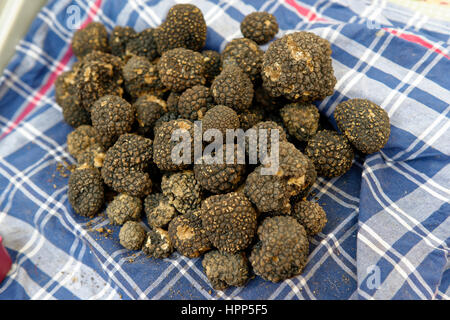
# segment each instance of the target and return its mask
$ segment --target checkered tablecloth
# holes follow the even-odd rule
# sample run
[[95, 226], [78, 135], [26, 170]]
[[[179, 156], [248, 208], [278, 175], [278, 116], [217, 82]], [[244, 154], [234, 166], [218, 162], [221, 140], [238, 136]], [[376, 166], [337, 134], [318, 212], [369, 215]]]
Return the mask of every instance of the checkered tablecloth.
[[[382, 151], [363, 158], [357, 157], [351, 170], [342, 177], [331, 179], [319, 178], [313, 189], [314, 196], [327, 212], [328, 223], [323, 231], [313, 239], [308, 264], [302, 275], [277, 284], [266, 282], [257, 276], [244, 288], [230, 288], [223, 292], [212, 290], [202, 270], [201, 259], [191, 259], [175, 254], [164, 260], [152, 260], [141, 253], [124, 250], [118, 243], [118, 228], [110, 225], [103, 215], [90, 220], [75, 215], [67, 200], [67, 177], [58, 170], [58, 163], [74, 162], [66, 149], [66, 136], [72, 129], [63, 122], [61, 111], [54, 98], [54, 81], [60, 73], [69, 69], [75, 60], [70, 47], [74, 23], [78, 17], [82, 26], [92, 21], [102, 21], [110, 31], [116, 25], [129, 25], [138, 30], [159, 25], [174, 1], [114, 0], [50, 1], [39, 13], [0, 80], [0, 233], [14, 263], [11, 271], [0, 287], [0, 299], [125, 299], [142, 298], [167, 299], [448, 299], [450, 295], [449, 245], [450, 233], [450, 104], [450, 23], [436, 20], [382, 0], [370, 2], [358, 0], [249, 1], [216, 0], [192, 1], [203, 11], [208, 27], [207, 48], [222, 50], [227, 41], [240, 36], [239, 24], [245, 15], [255, 10], [272, 12], [277, 18], [280, 26], [279, 36], [297, 30], [309, 30], [329, 40], [332, 45], [335, 74], [338, 80], [334, 95], [317, 104], [322, 113], [331, 119], [334, 108], [340, 101], [357, 97], [367, 98], [382, 106], [389, 114], [392, 126], [390, 140]], [[110, 235], [96, 231], [101, 228], [113, 230]]]

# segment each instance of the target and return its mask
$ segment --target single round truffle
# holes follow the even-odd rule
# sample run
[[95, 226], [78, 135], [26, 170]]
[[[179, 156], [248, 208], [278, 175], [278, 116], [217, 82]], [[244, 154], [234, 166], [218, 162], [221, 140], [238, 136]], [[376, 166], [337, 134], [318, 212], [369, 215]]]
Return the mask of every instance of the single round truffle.
[[142, 96], [138, 98], [134, 104], [136, 111], [136, 118], [138, 125], [138, 133], [142, 135], [147, 135], [151, 133], [154, 126], [156, 122], [167, 110], [167, 106], [165, 101], [156, 97], [152, 95], [147, 94]]
[[77, 214], [87, 217], [91, 217], [97, 214], [101, 209], [104, 203], [104, 191], [103, 182], [100, 173], [97, 169], [86, 166], [80, 166], [70, 176], [68, 184], [68, 198], [69, 202]]
[[234, 253], [245, 249], [252, 242], [257, 226], [257, 213], [251, 203], [243, 193], [233, 192], [227, 194], [211, 196], [202, 202], [202, 207], [201, 214], [202, 224], [205, 229], [209, 239], [214, 246], [223, 252]]
[[222, 66], [221, 55], [219, 52], [212, 50], [205, 50], [201, 52], [204, 58], [205, 72], [204, 71], [205, 74], [206, 82], [210, 84], [214, 79], [217, 75], [219, 75], [222, 70]]
[[144, 209], [147, 217], [147, 221], [150, 226], [154, 228], [163, 228], [167, 226], [170, 222], [177, 214], [177, 212], [173, 206], [169, 202], [169, 198], [161, 193], [154, 193], [156, 194], [151, 194], [146, 197], [144, 203]]
[[101, 173], [105, 183], [117, 192], [126, 193], [133, 196], [140, 197], [144, 196], [150, 193], [152, 188], [152, 182], [148, 173], [144, 171], [147, 167], [151, 159], [152, 153], [152, 140], [133, 134], [123, 134], [117, 141], [106, 153]]
[[133, 56], [128, 60], [123, 69], [123, 74], [126, 90], [133, 98], [137, 98], [145, 94], [150, 94], [159, 96], [167, 90], [162, 84], [159, 78], [159, 73], [156, 65], [153, 64], [143, 57]]
[[242, 71], [248, 75], [251, 81], [255, 82], [260, 79], [260, 74], [263, 57], [264, 53], [255, 42], [249, 39], [245, 38], [237, 38], [239, 39], [234, 39], [226, 45], [222, 53], [222, 62], [223, 66], [232, 65], [238, 66]]
[[92, 22], [82, 29], [78, 29], [74, 34], [72, 41], [72, 48], [73, 52], [77, 58], [81, 59], [89, 53], [96, 50], [105, 52], [109, 52], [108, 37], [108, 33], [104, 25], [98, 22]]
[[146, 232], [143, 226], [138, 222], [132, 221], [128, 221], [120, 228], [119, 236], [120, 244], [127, 249], [132, 250], [137, 250], [141, 249], [143, 245], [146, 238]]
[[234, 130], [240, 127], [239, 117], [235, 111], [229, 107], [222, 105], [217, 105], [209, 110], [204, 116], [202, 120], [202, 124], [203, 132], [206, 132], [208, 130], [215, 129], [219, 130], [225, 139], [228, 130]]
[[110, 147], [117, 139], [121, 135], [131, 131], [135, 118], [135, 107], [119, 96], [106, 95], [95, 102], [92, 108], [91, 115], [93, 127], [94, 127], [100, 135], [102, 143], [105, 147]]
[[306, 264], [309, 249], [309, 245], [306, 232], [303, 226], [298, 223], [294, 218], [287, 216], [266, 217], [258, 229], [258, 235], [260, 240], [252, 249], [249, 259], [255, 273], [267, 281], [277, 282], [299, 275], [303, 270]]
[[130, 56], [133, 55], [143, 57], [151, 61], [159, 56], [157, 49], [155, 38], [155, 29], [148, 28], [136, 34], [127, 42], [126, 47], [126, 55]]
[[304, 227], [308, 235], [312, 236], [317, 234], [322, 231], [327, 222], [327, 218], [326, 214], [324, 210], [318, 203], [304, 200], [295, 204], [293, 208], [293, 212], [292, 216]]
[[206, 40], [207, 26], [201, 10], [197, 7], [191, 4], [176, 4], [170, 8], [165, 20], [156, 30], [156, 34], [155, 38], [158, 50], [160, 54], [168, 50], [181, 47], [197, 51], [201, 50], [205, 44]]
[[109, 45], [111, 49], [111, 53], [116, 56], [124, 58], [126, 51], [127, 43], [135, 37], [136, 37], [136, 32], [132, 27], [128, 26], [116, 26], [112, 31], [109, 40]]
[[177, 211], [183, 214], [189, 214], [196, 211], [200, 208], [201, 198], [201, 187], [199, 183], [195, 178], [194, 172], [189, 170], [164, 175], [162, 178], [161, 187], [163, 194], [169, 199], [169, 203], [175, 207]]
[[223, 290], [230, 286], [244, 286], [249, 279], [249, 273], [248, 262], [243, 252], [233, 254], [225, 252], [221, 252], [216, 249], [205, 254], [202, 261], [202, 265], [205, 273], [212, 286], [216, 290]]
[[337, 177], [342, 175], [350, 169], [354, 156], [354, 152], [349, 142], [345, 136], [340, 135], [336, 132], [328, 130], [321, 130], [314, 137], [309, 140], [305, 152], [306, 154], [313, 162], [318, 175], [328, 177]]
[[163, 53], [157, 64], [161, 81], [169, 90], [180, 92], [196, 85], [204, 85], [206, 81], [204, 73], [204, 64], [203, 57], [200, 53], [184, 48], [175, 48], [177, 49], [172, 49]]
[[123, 193], [116, 196], [113, 201], [109, 204], [106, 210], [107, 215], [111, 223], [115, 225], [122, 225], [128, 221], [139, 221], [141, 217], [142, 207], [142, 202], [140, 198], [131, 196], [127, 194]]
[[194, 214], [186, 216], [184, 215], [180, 215], [174, 218], [169, 224], [168, 231], [170, 239], [175, 249], [181, 254], [192, 259], [198, 257], [207, 251], [211, 249], [211, 244], [202, 225], [201, 220]]
[[156, 228], [151, 230], [147, 233], [147, 237], [145, 241], [142, 249], [145, 254], [151, 257], [159, 259], [164, 259], [171, 255], [174, 249], [168, 233], [167, 231], [159, 228]]
[[390, 133], [390, 124], [389, 117], [386, 111], [371, 101], [364, 99], [351, 99], [339, 104], [334, 111], [334, 117], [339, 129], [348, 139], [355, 148], [364, 153], [369, 154], [379, 151], [388, 141]]
[[78, 160], [78, 157], [87, 149], [91, 146], [97, 144], [101, 144], [100, 136], [96, 129], [91, 126], [87, 125], [82, 125], [67, 135], [67, 145], [69, 153], [73, 156]]
[[[153, 156], [154, 162], [160, 170], [173, 171], [186, 169], [193, 161], [193, 148], [194, 124], [188, 120], [182, 119], [177, 120], [172, 120], [168, 122], [163, 122], [157, 127], [155, 127], [154, 152]], [[178, 146], [182, 146], [177, 154], [179, 159], [172, 159], [172, 151]], [[173, 134], [176, 134], [179, 133], [180, 140], [172, 139]]]
[[270, 44], [268, 49], [264, 55], [262, 67], [262, 73], [263, 85], [270, 95], [274, 97], [284, 96], [289, 99], [295, 101], [311, 101], [323, 99], [333, 93], [334, 88], [336, 81], [333, 71], [331, 56], [331, 47], [329, 41], [309, 32], [301, 31], [286, 35]]
[[318, 110], [316, 106], [312, 104], [307, 104], [293, 103], [287, 105], [280, 110], [280, 114], [282, 118], [284, 124], [290, 135], [300, 141], [307, 141], [316, 134], [319, 125], [319, 121], [320, 115]]
[[178, 112], [182, 118], [188, 119], [192, 121], [199, 120], [203, 118], [205, 114], [213, 105], [213, 97], [211, 96], [209, 88], [201, 85], [197, 85], [193, 87], [188, 89], [182, 93], [178, 101]]
[[211, 92], [217, 104], [227, 106], [237, 111], [242, 111], [246, 109], [251, 105], [253, 97], [253, 85], [249, 77], [238, 67], [234, 65], [226, 65], [222, 71], [214, 80], [211, 86]]
[[273, 39], [278, 32], [278, 24], [275, 16], [267, 12], [254, 12], [249, 14], [245, 17], [241, 23], [240, 28], [242, 33], [244, 37], [252, 40], [261, 45], [266, 43]]

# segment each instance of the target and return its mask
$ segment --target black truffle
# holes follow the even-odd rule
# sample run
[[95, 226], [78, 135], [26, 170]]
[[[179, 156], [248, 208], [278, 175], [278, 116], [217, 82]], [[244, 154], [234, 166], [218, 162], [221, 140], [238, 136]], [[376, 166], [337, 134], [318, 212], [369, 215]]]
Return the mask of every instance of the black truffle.
[[208, 130], [215, 129], [219, 130], [225, 139], [228, 130], [234, 130], [240, 127], [239, 117], [235, 111], [229, 107], [222, 105], [217, 105], [206, 112], [202, 120], [202, 128], [204, 133]]
[[159, 56], [157, 49], [155, 38], [155, 29], [149, 28], [136, 34], [127, 42], [126, 47], [126, 55], [130, 56], [133, 55], [143, 57], [151, 61]]
[[207, 26], [201, 10], [192, 4], [178, 4], [171, 7], [164, 22], [156, 30], [156, 34], [155, 38], [158, 50], [160, 54], [168, 50], [181, 47], [197, 51], [201, 50], [205, 44], [206, 40]]
[[286, 35], [270, 44], [268, 49], [264, 55], [262, 67], [262, 73], [263, 85], [270, 95], [274, 97], [284, 96], [289, 99], [295, 101], [312, 101], [324, 98], [332, 94], [336, 81], [333, 71], [331, 56], [331, 47], [329, 41], [309, 32], [301, 31]]
[[122, 225], [128, 221], [139, 221], [141, 217], [142, 207], [142, 202], [140, 198], [131, 196], [127, 194], [123, 193], [116, 196], [113, 201], [109, 204], [106, 210], [107, 215], [111, 223], [115, 225]]
[[207, 251], [211, 249], [211, 244], [202, 225], [200, 218], [196, 214], [186, 216], [184, 215], [180, 215], [174, 218], [169, 224], [168, 231], [170, 239], [175, 249], [181, 254], [190, 258], [194, 258], [198, 257]]
[[105, 148], [100, 144], [96, 143], [88, 147], [78, 155], [77, 159], [78, 165], [88, 164], [91, 167], [100, 168], [103, 166], [103, 162], [106, 154]]
[[245, 38], [232, 39], [233, 40], [227, 44], [222, 53], [222, 63], [224, 67], [228, 65], [234, 65], [239, 67], [242, 71], [248, 75], [251, 81], [255, 82], [260, 79], [260, 74], [263, 57], [264, 53], [255, 42], [249, 39]]
[[267, 12], [253, 12], [245, 17], [241, 23], [240, 28], [242, 33], [245, 37], [254, 41], [258, 44], [264, 44], [268, 42], [273, 39], [278, 32], [278, 24], [275, 16]]
[[257, 226], [257, 213], [251, 203], [243, 193], [233, 192], [227, 194], [211, 196], [202, 202], [201, 216], [202, 224], [205, 229], [209, 239], [213, 245], [221, 251], [225, 252], [234, 253], [245, 249], [252, 242]]
[[266, 217], [258, 229], [258, 233], [259, 241], [252, 249], [249, 259], [255, 273], [267, 281], [277, 282], [299, 275], [303, 270], [306, 264], [309, 249], [309, 245], [306, 232], [303, 226], [298, 223], [294, 218], [287, 216]]
[[169, 203], [174, 206], [177, 211], [183, 214], [189, 214], [196, 211], [200, 208], [201, 198], [201, 187], [199, 183], [195, 178], [194, 172], [189, 170], [164, 175], [162, 178], [161, 187], [163, 194], [169, 199]]
[[173, 206], [169, 202], [169, 198], [161, 193], [154, 193], [156, 194], [151, 194], [146, 197], [144, 203], [144, 209], [147, 217], [147, 221], [150, 226], [154, 228], [165, 228], [170, 222], [177, 214], [177, 212]]
[[214, 80], [211, 86], [211, 92], [217, 104], [227, 106], [237, 111], [242, 111], [246, 109], [251, 105], [254, 93], [253, 89], [253, 85], [249, 77], [238, 67], [234, 65], [226, 65], [222, 71]]
[[204, 85], [206, 81], [204, 73], [204, 61], [203, 57], [200, 53], [184, 48], [175, 48], [163, 53], [157, 64], [161, 81], [169, 90], [180, 92], [196, 85]]
[[70, 176], [68, 184], [68, 198], [69, 202], [77, 214], [87, 217], [91, 217], [97, 214], [101, 209], [104, 203], [104, 191], [103, 182], [100, 173], [97, 169], [86, 166], [79, 166]]
[[[186, 169], [193, 161], [193, 148], [194, 124], [188, 120], [182, 119], [159, 123], [159, 126], [155, 127], [155, 136], [153, 148], [154, 152], [153, 156], [154, 162], [160, 170], [173, 171]], [[180, 149], [179, 156], [180, 154], [180, 163], [177, 163], [176, 159], [172, 159], [172, 150], [179, 144], [184, 145], [185, 142], [188, 146], [187, 150]], [[181, 134], [180, 141], [172, 140], [172, 134], [177, 130], [181, 133], [185, 133], [186, 137]], [[189, 141], [185, 141], [184, 138], [189, 139]], [[185, 157], [187, 161], [182, 161]], [[185, 153], [184, 151], [189, 152], [189, 154]]]
[[210, 94], [210, 90], [206, 87], [201, 85], [197, 85], [183, 92], [179, 98], [177, 106], [178, 106], [178, 112], [182, 118], [188, 119], [192, 121], [199, 120], [203, 118], [205, 114], [213, 105], [213, 98]]
[[97, 144], [101, 144], [100, 136], [98, 132], [94, 127], [87, 125], [82, 125], [67, 135], [67, 145], [69, 153], [73, 156], [78, 160], [79, 156], [86, 150], [90, 147]]
[[108, 38], [108, 33], [104, 25], [98, 22], [90, 22], [86, 27], [82, 29], [78, 29], [74, 34], [72, 41], [72, 49], [75, 56], [80, 59], [88, 54], [93, 51], [100, 51], [107, 52], [109, 51]]
[[119, 96], [106, 95], [95, 102], [92, 108], [91, 115], [93, 127], [96, 129], [100, 136], [103, 145], [108, 148], [115, 142], [120, 135], [131, 131], [135, 118], [135, 107]]
[[154, 126], [156, 122], [167, 110], [167, 106], [165, 101], [156, 97], [152, 95], [144, 95], [137, 99], [137, 100], [134, 104], [136, 111], [136, 118], [138, 125], [138, 133], [142, 135], [147, 135], [151, 133]]
[[364, 153], [369, 154], [379, 151], [388, 141], [390, 133], [390, 126], [389, 117], [386, 111], [374, 103], [365, 99], [351, 99], [339, 104], [334, 111], [334, 117], [339, 129], [348, 139], [355, 148]]
[[313, 162], [318, 175], [331, 178], [341, 176], [350, 169], [354, 156], [354, 152], [349, 142], [345, 136], [340, 135], [336, 132], [328, 130], [321, 130], [314, 137], [309, 140], [305, 152], [306, 154]]
[[293, 212], [292, 216], [304, 227], [308, 235], [312, 236], [322, 231], [327, 222], [327, 217], [325, 212], [321, 206], [318, 203], [304, 200], [296, 203], [293, 208]]
[[143, 57], [133, 56], [128, 60], [123, 69], [123, 74], [126, 90], [131, 97], [135, 99], [145, 94], [150, 94], [160, 97], [168, 90], [162, 85], [162, 83], [159, 77], [159, 73], [156, 65], [153, 64]]
[[239, 117], [240, 127], [245, 131], [249, 129], [257, 124], [262, 121], [264, 117], [264, 113], [259, 109], [248, 109], [250, 110], [245, 110], [239, 113], [238, 116]]
[[132, 221], [128, 221], [120, 228], [119, 236], [120, 244], [127, 249], [132, 250], [137, 250], [141, 249], [145, 240], [146, 236], [146, 232], [143, 226], [138, 222]]
[[174, 249], [168, 233], [167, 231], [159, 228], [155, 228], [150, 230], [147, 234], [147, 236], [142, 249], [144, 253], [153, 258], [162, 259], [166, 258], [171, 255]]
[[280, 114], [282, 118], [284, 124], [290, 135], [300, 141], [307, 141], [316, 134], [319, 125], [319, 121], [320, 115], [316, 106], [312, 104], [307, 104], [293, 103], [287, 105], [280, 110]]
[[217, 75], [219, 75], [222, 70], [222, 66], [221, 55], [219, 52], [212, 50], [205, 50], [201, 52], [204, 58], [205, 72], [204, 72], [207, 84], [213, 83], [212, 82]]
[[111, 53], [116, 56], [123, 58], [125, 56], [126, 52], [127, 43], [131, 40], [136, 36], [136, 32], [132, 27], [126, 26], [116, 26], [112, 31], [109, 40], [109, 44], [111, 49]]
[[145, 196], [151, 192], [152, 184], [149, 174], [144, 171], [147, 167], [152, 155], [152, 140], [133, 134], [125, 134], [120, 136], [116, 143], [107, 151], [101, 172], [105, 183], [116, 191], [138, 197]]
[[225, 252], [221, 252], [216, 249], [205, 254], [202, 261], [202, 265], [205, 273], [212, 286], [216, 290], [223, 290], [230, 286], [244, 286], [247, 282], [249, 278], [249, 271], [247, 258], [243, 252], [233, 254]]

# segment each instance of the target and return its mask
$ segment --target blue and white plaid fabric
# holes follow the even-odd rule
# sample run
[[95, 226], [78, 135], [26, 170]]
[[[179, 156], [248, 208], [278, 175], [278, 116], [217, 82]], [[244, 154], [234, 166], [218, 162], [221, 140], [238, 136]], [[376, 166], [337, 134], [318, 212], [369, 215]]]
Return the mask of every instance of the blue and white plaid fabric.
[[[164, 260], [152, 260], [141, 253], [125, 250], [118, 244], [118, 228], [110, 225], [103, 215], [95, 218], [89, 228], [88, 220], [75, 215], [67, 200], [67, 180], [56, 171], [57, 164], [63, 161], [74, 162], [66, 148], [66, 136], [72, 129], [63, 122], [61, 111], [54, 98], [54, 81], [60, 73], [69, 69], [74, 61], [70, 46], [74, 23], [78, 17], [82, 26], [91, 21], [102, 21], [110, 31], [116, 25], [129, 25], [138, 30], [159, 25], [174, 1], [55, 0], [48, 3], [39, 13], [0, 80], [0, 233], [14, 262], [12, 270], [0, 286], [0, 299], [216, 299], [450, 299], [449, 243], [450, 235], [450, 90], [450, 23], [435, 20], [381, 0], [370, 2], [357, 0], [249, 1], [215, 0], [193, 1], [203, 12], [208, 25], [207, 48], [222, 50], [228, 40], [241, 36], [238, 25], [245, 15], [255, 10], [272, 12], [277, 18], [280, 26], [279, 37], [288, 31], [309, 30], [329, 40], [332, 44], [334, 69], [338, 81], [334, 94], [318, 104], [320, 111], [331, 119], [334, 108], [340, 101], [357, 97], [367, 98], [382, 106], [389, 114], [392, 126], [390, 140], [381, 152], [363, 158], [357, 157], [351, 170], [340, 178], [328, 179], [319, 178], [314, 187], [314, 195], [327, 211], [328, 223], [323, 231], [313, 239], [308, 264], [302, 275], [277, 284], [266, 282], [257, 276], [244, 288], [230, 288], [223, 292], [213, 291], [203, 273], [200, 259], [191, 259], [175, 254]], [[104, 226], [115, 232], [106, 238], [94, 230]]]

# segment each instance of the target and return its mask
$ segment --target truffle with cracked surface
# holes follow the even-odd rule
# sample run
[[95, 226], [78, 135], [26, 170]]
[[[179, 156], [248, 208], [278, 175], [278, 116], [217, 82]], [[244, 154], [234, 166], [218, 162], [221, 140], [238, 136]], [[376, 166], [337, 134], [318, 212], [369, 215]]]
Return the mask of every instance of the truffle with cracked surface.
[[151, 61], [159, 56], [157, 49], [155, 38], [155, 29], [151, 28], [148, 28], [136, 34], [131, 38], [130, 38], [126, 45], [125, 50], [125, 54], [128, 56], [136, 55], [137, 56], [143, 57]]
[[126, 90], [131, 97], [135, 99], [145, 94], [150, 94], [160, 97], [168, 90], [163, 85], [159, 77], [159, 73], [156, 65], [149, 62], [146, 58], [137, 56], [132, 56], [125, 65], [123, 69], [123, 76]]
[[315, 135], [318, 129], [319, 125], [319, 121], [320, 115], [316, 105], [310, 104], [293, 103], [287, 105], [280, 110], [280, 114], [282, 118], [284, 125], [288, 131], [290, 135], [300, 141], [308, 141], [311, 137]]
[[103, 166], [103, 162], [106, 154], [106, 150], [105, 149], [101, 144], [96, 143], [92, 145], [91, 145], [82, 152], [81, 152], [77, 158], [78, 165], [88, 164], [91, 167], [97, 168], [101, 168]]
[[175, 207], [169, 203], [169, 198], [162, 193], [155, 193], [147, 196], [144, 201], [144, 209], [147, 217], [147, 221], [150, 226], [154, 228], [165, 228], [170, 222], [177, 214]]
[[245, 37], [254, 41], [258, 44], [261, 45], [266, 43], [273, 39], [278, 32], [279, 27], [275, 16], [267, 12], [253, 12], [244, 17], [240, 25], [240, 29], [242, 33]]
[[164, 230], [160, 228], [152, 228], [148, 233], [142, 249], [145, 254], [151, 257], [158, 259], [162, 259], [166, 258], [171, 255], [174, 250], [172, 243], [170, 239], [168, 231]]
[[366, 99], [351, 99], [339, 104], [334, 111], [334, 117], [339, 129], [348, 139], [355, 148], [363, 153], [370, 154], [379, 151], [388, 141], [390, 133], [390, 124], [389, 117], [386, 111], [376, 104]]
[[156, 122], [158, 120], [165, 114], [167, 110], [167, 106], [165, 101], [154, 96], [150, 94], [146, 94], [138, 98], [134, 104], [136, 111], [136, 118], [138, 125], [137, 132], [142, 135], [147, 135], [151, 133]]
[[127, 43], [131, 40], [136, 36], [136, 31], [132, 27], [128, 26], [116, 26], [112, 31], [109, 40], [109, 45], [111, 49], [111, 53], [116, 56], [123, 58], [125, 56], [126, 52]]
[[71, 45], [74, 54], [77, 58], [81, 59], [88, 54], [93, 51], [98, 51], [109, 52], [108, 33], [104, 25], [99, 22], [92, 22], [82, 29], [78, 29], [74, 34]]
[[75, 130], [68, 134], [67, 139], [67, 145], [69, 153], [77, 159], [82, 153], [90, 147], [97, 144], [101, 144], [100, 136], [97, 130], [93, 127], [89, 125], [82, 125], [75, 129]]
[[133, 221], [128, 221], [120, 228], [119, 236], [120, 244], [127, 249], [132, 250], [137, 250], [141, 249], [144, 243], [146, 236], [146, 232], [143, 226], [139, 222]]
[[108, 206], [106, 210], [107, 215], [111, 223], [115, 225], [122, 225], [128, 221], [139, 221], [141, 217], [142, 209], [142, 202], [140, 198], [131, 196], [122, 192], [121, 194], [117, 195], [113, 200]]

